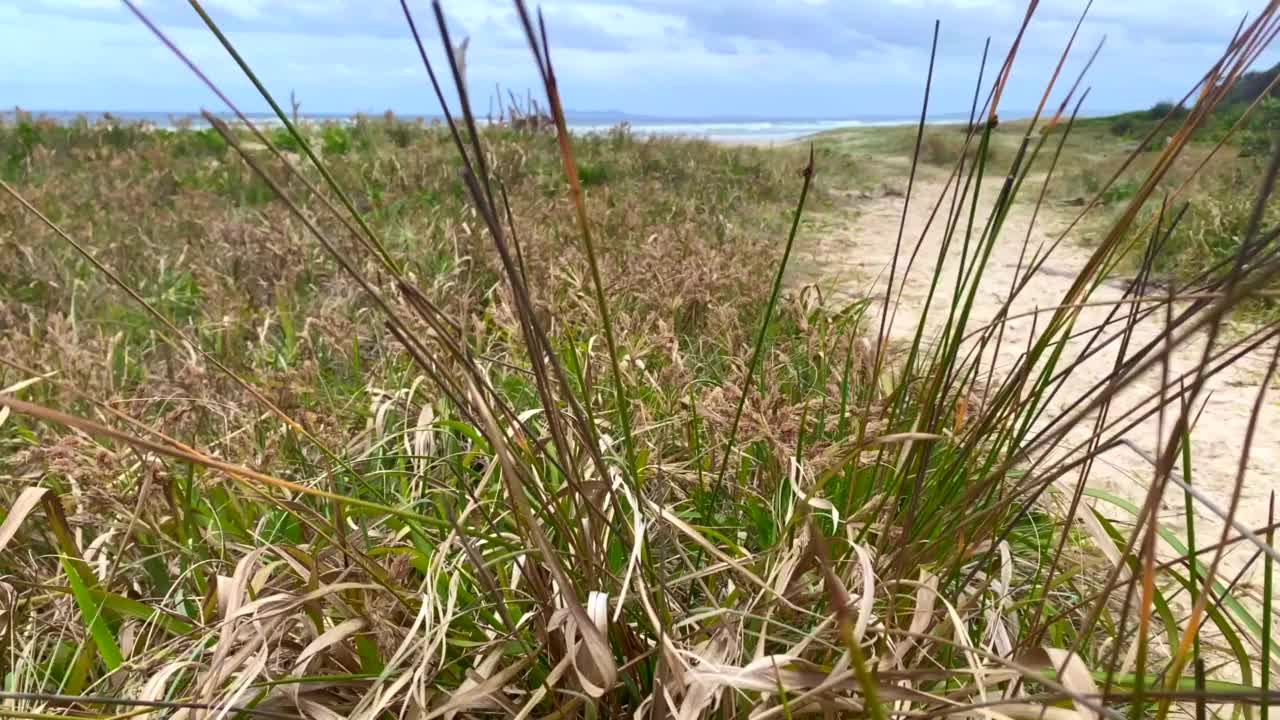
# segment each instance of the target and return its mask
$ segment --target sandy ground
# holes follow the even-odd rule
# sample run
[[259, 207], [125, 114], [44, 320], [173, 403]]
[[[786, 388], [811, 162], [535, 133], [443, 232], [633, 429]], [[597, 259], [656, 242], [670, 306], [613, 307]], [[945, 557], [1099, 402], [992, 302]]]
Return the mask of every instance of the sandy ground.
[[[899, 193], [850, 193], [847, 207], [811, 218], [800, 240], [792, 287], [815, 281], [828, 290], [828, 301], [834, 304], [866, 297], [883, 298], [904, 202]], [[1241, 359], [1208, 382], [1209, 397], [1193, 433], [1193, 482], [1223, 508], [1228, 507], [1250, 414], [1269, 360], [1270, 345]], [[1071, 208], [1042, 208], [1033, 228], [1034, 193], [1023, 192], [1026, 199], [1015, 204], [981, 283], [970, 329], [987, 324], [1008, 295], [1015, 274], [1021, 243], [1031, 229], [1031, 248], [1056, 239], [1071, 219]], [[1237, 517], [1252, 529], [1266, 524], [1269, 494], [1280, 486], [1280, 395], [1273, 383], [1255, 436]], [[1013, 314], [1059, 305], [1092, 252], [1069, 237], [1051, 256], [1043, 271], [1014, 302]], [[1135, 450], [1123, 446], [1107, 451], [1094, 465], [1089, 483], [1141, 504], [1152, 481], [1155, 468]], [[909, 341], [921, 314], [941, 239], [941, 218], [949, 201], [925, 239], [915, 266], [906, 282], [891, 339]], [[1114, 343], [1071, 375], [1045, 417], [1052, 418], [1095, 383], [1111, 374], [1116, 352]], [[903, 243], [908, 250], [917, 241], [944, 187], [941, 181], [916, 182]], [[1026, 317], [1008, 322], [1004, 343], [995, 361], [996, 376], [1008, 371], [1025, 348], [1033, 319]], [[959, 247], [952, 250], [947, 272], [930, 314], [926, 338], [935, 337], [946, 317], [942, 309], [954, 286]], [[1111, 418], [1160, 388], [1158, 367], [1124, 391], [1112, 409]], [[1181, 489], [1171, 487], [1162, 499], [1161, 522], [1181, 536], [1185, 530]], [[1207, 507], [1194, 502], [1200, 547], [1218, 540], [1224, 524]], [[1159, 420], [1153, 418], [1130, 431], [1125, 437], [1154, 458], [1158, 444]], [[1197, 365], [1204, 341], [1189, 343], [1175, 352], [1171, 371], [1184, 371]], [[1159, 334], [1163, 312], [1136, 328], [1133, 348], [1139, 347]], [[1229, 555], [1223, 567], [1228, 580], [1251, 558], [1253, 549], [1241, 547]], [[1105, 320], [1109, 307], [1086, 308], [1076, 328], [1088, 328]], [[1122, 296], [1125, 282], [1115, 279], [1096, 291], [1092, 300], [1116, 299]], [[1072, 446], [1087, 437], [1093, 425], [1091, 417], [1067, 438]], [[1261, 574], [1252, 570], [1244, 584], [1251, 594], [1260, 594]], [[1087, 338], [1079, 338], [1067, 347], [1063, 362], [1078, 356]], [[998, 179], [982, 192], [988, 208], [998, 192]], [[1099, 508], [1109, 517], [1128, 520], [1124, 512], [1110, 506]], [[872, 305], [878, 326], [880, 303]], [[988, 217], [984, 208], [977, 217]]]

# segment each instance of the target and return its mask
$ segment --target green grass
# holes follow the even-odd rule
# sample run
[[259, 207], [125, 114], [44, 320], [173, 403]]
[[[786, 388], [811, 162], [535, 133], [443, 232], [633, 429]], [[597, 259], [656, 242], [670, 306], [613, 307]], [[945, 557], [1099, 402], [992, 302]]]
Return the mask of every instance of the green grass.
[[[1187, 209], [1153, 258], [1153, 268], [1162, 277], [1173, 282], [1190, 280], [1207, 267], [1229, 264], [1242, 247], [1255, 206], [1255, 191], [1264, 176], [1269, 153], [1263, 150], [1274, 139], [1278, 106], [1274, 99], [1264, 99], [1246, 116], [1249, 103], [1239, 101], [1221, 108], [1206, 117], [1191, 136], [1192, 143], [1187, 152], [1175, 162], [1156, 191], [1170, 202], [1170, 214]], [[1072, 167], [1057, 195], [1058, 201], [1078, 206], [1096, 198], [1100, 207], [1084, 234], [1098, 238], [1106, 234], [1112, 221], [1124, 211], [1157, 160], [1160, 143], [1153, 143], [1133, 163], [1128, 156], [1133, 144], [1146, 137], [1171, 110], [1159, 106], [1147, 111], [1079, 121], [1095, 151], [1093, 163]], [[1142, 209], [1129, 237], [1129, 270], [1141, 262], [1141, 250], [1158, 214], [1159, 204], [1150, 204]], [[1247, 315], [1256, 319], [1275, 316], [1275, 303], [1262, 297], [1246, 304]], [[1280, 219], [1280, 205], [1268, 203], [1262, 217], [1262, 228], [1272, 228]], [[1126, 163], [1130, 163], [1113, 184], [1106, 183]], [[1186, 119], [1186, 112], [1172, 112], [1171, 118]], [[1173, 130], [1167, 128], [1159, 138], [1167, 138]]]
[[[825, 157], [837, 164], [854, 160], [861, 172], [848, 180], [862, 185], [884, 181], [888, 177], [896, 183], [906, 176], [905, 168], [914, 150], [917, 127], [912, 125], [881, 127], [853, 127], [827, 131], [814, 137], [821, 151], [820, 159]], [[966, 144], [967, 129], [964, 123], [931, 125], [925, 129], [919, 158], [927, 171], [938, 173], [949, 172], [963, 153], [971, 165], [979, 150], [976, 139]], [[986, 151], [987, 161], [1007, 164], [1014, 158], [1023, 133], [1017, 128], [998, 127], [991, 135]]]
[[[4, 598], [4, 712], [119, 717], [112, 699], [289, 716], [499, 715], [577, 717], [794, 715], [808, 710], [886, 718], [902, 709], [957, 715], [1007, 693], [1003, 714], [1035, 718], [1047, 709], [1167, 711], [1167, 697], [1229, 703], [1257, 700], [1256, 655], [1275, 651], [1255, 611], [1224, 586], [1215, 561], [1154, 565], [1155, 525], [1140, 507], [1079, 509], [1095, 522], [1077, 528], [1048, 497], [1085, 493], [1070, 464], [1102, 450], [1061, 457], [1053, 448], [1088, 416], [1101, 443], [1124, 433], [1108, 408], [1119, 389], [1162, 361], [1163, 343], [1131, 350], [1132, 364], [1060, 417], [1045, 410], [1059, 374], [1079, 369], [1063, 348], [1078, 315], [1070, 306], [1047, 312], [1021, 363], [987, 385], [981, 353], [998, 340], [969, 321], [1005, 215], [954, 224], [953, 239], [973, 248], [957, 266], [929, 268], [963, 278], [943, 317], [915, 329], [903, 359], [882, 356], [877, 306], [826, 307], [779, 283], [804, 211], [838, 202], [842, 184], [870, 177], [865, 161], [824, 175], [823, 157], [884, 154], [902, 167], [918, 149], [897, 134], [838, 134], [810, 173], [800, 148], [777, 151], [611, 134], [567, 139], [494, 127], [475, 134], [386, 117], [254, 135], [248, 130], [153, 132], [116, 124], [59, 126], [30, 118], [0, 129], [6, 212], [0, 219], [1, 348], [0, 474], [7, 513], [0, 528]], [[1011, 123], [966, 137], [964, 128], [931, 129], [918, 153], [938, 173], [965, 155], [965, 174], [1014, 177], [1013, 193], [1039, 182], [1061, 140], [1068, 173], [1085, 162], [1061, 135]], [[1151, 637], [1176, 638], [1189, 625], [1171, 604], [1166, 582], [1225, 590], [1203, 614], [1230, 647], [1213, 658], [1244, 679], [1199, 685]], [[1217, 325], [1277, 269], [1260, 246], [1236, 243], [1242, 272], [1207, 274], [1189, 290], [1217, 295], [1166, 332]], [[1128, 249], [1134, 214], [1110, 218], [1097, 265], [1081, 270], [1080, 302]], [[1185, 421], [1200, 388], [1194, 376], [1156, 400]], [[1151, 201], [1143, 183], [1095, 188], [1110, 203]], [[1137, 641], [1143, 648], [1136, 671], [1121, 673], [1117, 653]], [[1137, 319], [1092, 335], [1112, 343]], [[1204, 367], [1239, 347], [1224, 339]], [[1175, 142], [1158, 151], [1170, 162], [1186, 148]], [[548, 76], [548, 107], [561, 110]]]

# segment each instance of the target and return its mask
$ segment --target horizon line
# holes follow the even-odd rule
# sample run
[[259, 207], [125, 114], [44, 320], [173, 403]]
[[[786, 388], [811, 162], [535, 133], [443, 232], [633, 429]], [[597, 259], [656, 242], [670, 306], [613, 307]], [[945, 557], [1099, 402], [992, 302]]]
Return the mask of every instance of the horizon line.
[[[918, 121], [919, 113], [892, 113], [882, 112], [835, 115], [765, 115], [743, 114], [708, 115], [661, 115], [619, 110], [580, 110], [570, 109], [565, 111], [566, 118], [599, 116], [601, 121], [698, 122], [746, 123], [751, 122], [822, 122], [888, 120]], [[45, 108], [31, 109], [15, 106], [0, 110], [0, 116], [15, 116], [20, 112], [36, 116], [45, 115], [119, 115], [185, 117], [198, 118], [204, 110], [69, 109], [63, 108]], [[354, 110], [350, 111], [308, 111], [299, 113], [299, 117], [326, 118], [350, 118], [358, 116], [380, 116], [389, 112], [398, 117], [421, 119], [444, 119], [441, 112], [426, 113], [386, 109], [381, 111]], [[963, 119], [970, 115], [968, 111], [928, 113], [927, 118]], [[1020, 119], [1034, 115], [1034, 110], [1014, 110], [1002, 114], [1011, 119]], [[1127, 112], [1123, 110], [1102, 110], [1081, 116], [1095, 117]], [[245, 111], [248, 116], [276, 116], [270, 109]], [[231, 111], [211, 112], [218, 116], [235, 116]]]

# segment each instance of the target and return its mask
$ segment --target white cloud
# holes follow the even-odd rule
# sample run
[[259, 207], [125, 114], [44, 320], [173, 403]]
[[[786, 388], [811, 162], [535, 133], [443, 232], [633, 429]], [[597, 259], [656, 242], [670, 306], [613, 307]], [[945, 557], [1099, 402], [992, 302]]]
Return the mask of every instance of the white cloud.
[[119, 0], [38, 0], [38, 4], [43, 5], [54, 10], [107, 10], [118, 9], [120, 5]]
[[[913, 113], [920, 100], [934, 18], [943, 20], [933, 107], [943, 111], [967, 110], [984, 38], [993, 34], [991, 65], [998, 64], [1026, 9], [1022, 0], [804, 0], [549, 0], [544, 8], [566, 104], [579, 109], [619, 108], [642, 113], [673, 115], [852, 115]], [[365, 3], [360, 0], [206, 0], [206, 5], [247, 58], [281, 96], [294, 88], [310, 110], [434, 112], [435, 105], [396, 2]], [[209, 94], [114, 0], [0, 0], [0, 63], [0, 103], [49, 108], [190, 109], [212, 102]], [[1108, 43], [1089, 80], [1094, 110], [1126, 109], [1181, 95], [1217, 56], [1244, 11], [1266, 1], [1099, 0], [1084, 27], [1068, 72], [1073, 72], [1104, 33]], [[459, 0], [445, 3], [453, 34], [472, 36], [469, 61], [472, 87], [524, 89], [536, 85], [527, 47], [514, 13], [506, 0]], [[1033, 107], [1085, 0], [1043, 0], [1018, 60], [1005, 109]], [[149, 0], [147, 10], [197, 62], [252, 108], [260, 107], [249, 87], [184, 2]], [[435, 55], [434, 19], [425, 1], [410, 3]]]

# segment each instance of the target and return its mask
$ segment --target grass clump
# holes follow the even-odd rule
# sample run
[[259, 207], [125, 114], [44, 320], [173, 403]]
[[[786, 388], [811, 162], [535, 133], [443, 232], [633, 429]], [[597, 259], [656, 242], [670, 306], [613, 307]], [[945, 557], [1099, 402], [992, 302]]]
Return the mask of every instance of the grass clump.
[[[1234, 258], [1249, 236], [1251, 219], [1255, 211], [1255, 204], [1250, 196], [1250, 189], [1256, 187], [1262, 169], [1250, 164], [1238, 166], [1230, 171], [1201, 177], [1188, 194], [1186, 215], [1166, 242], [1165, 250], [1156, 260], [1157, 268], [1177, 277], [1188, 277], [1207, 265], [1220, 264]], [[1280, 208], [1271, 204], [1263, 211], [1262, 222], [1269, 227], [1280, 221]]]
[[[444, 127], [410, 127], [385, 117], [342, 126], [343, 152], [286, 120], [292, 150], [247, 123], [233, 128], [207, 116], [228, 147], [201, 158], [171, 150], [206, 143], [181, 131], [30, 146], [12, 183], [1, 237], [32, 249], [4, 256], [4, 285], [20, 303], [6, 306], [3, 434], [6, 515], [0, 527], [5, 596], [6, 696], [26, 717], [62, 709], [114, 717], [118, 702], [158, 711], [309, 717], [575, 716], [785, 717], [811, 711], [883, 718], [901, 713], [1112, 716], [1120, 706], [1166, 715], [1170, 701], [1258, 702], [1251, 652], [1273, 650], [1254, 617], [1195, 555], [1159, 568], [1159, 577], [1213, 590], [1221, 599], [1180, 623], [1155, 577], [1155, 517], [1167, 472], [1124, 524], [1080, 504], [1085, 480], [1061, 482], [1122, 435], [1125, 416], [1107, 416], [1114, 394], [1161, 360], [1166, 343], [1135, 349], [1071, 411], [1049, 417], [1044, 404], [1079, 365], [1061, 353], [1079, 307], [1121, 251], [1131, 217], [1122, 218], [1066, 303], [1049, 311], [1021, 361], [1003, 377], [986, 377], [983, 357], [1003, 337], [969, 320], [1004, 218], [999, 202], [986, 222], [950, 222], [952, 236], [973, 250], [947, 271], [962, 278], [932, 343], [921, 320], [902, 356], [890, 352], [890, 304], [825, 307], [812, 292], [782, 293], [787, 260], [809, 202], [828, 202], [814, 157], [695, 142], [567, 135], [550, 53], [522, 4], [517, 4], [559, 131], [555, 137], [476, 127], [465, 98]], [[1205, 275], [1191, 290], [1204, 297], [1167, 330], [1211, 329], [1276, 266], [1250, 233], [1237, 252], [1247, 272]], [[1008, 176], [1014, 193], [1054, 148], [1032, 124], [1005, 132], [1017, 153], [956, 154], [956, 179]], [[1156, 633], [1194, 632], [1201, 616], [1233, 641], [1228, 659], [1243, 683], [1185, 675], [1186, 653], [1147, 651]], [[1136, 411], [1182, 408], [1171, 438], [1182, 438], [1203, 377], [1193, 372]], [[993, 148], [995, 106], [961, 132], [962, 146]], [[1064, 457], [1055, 448], [1087, 417], [1097, 425], [1087, 445]], [[1136, 303], [1118, 331], [1094, 330], [1090, 343], [1122, 343], [1137, 317]], [[1143, 650], [1130, 673], [1117, 656], [1134, 642]], [[1275, 13], [1263, 13], [1241, 36], [1264, 35]], [[1236, 348], [1210, 346], [1202, 374]], [[1166, 146], [1157, 176], [1186, 144]]]
[[[1152, 260], [1154, 270], [1171, 281], [1187, 281], [1207, 267], [1220, 266], [1235, 257], [1248, 236], [1257, 206], [1254, 191], [1264, 179], [1277, 126], [1275, 118], [1278, 105], [1273, 97], [1260, 97], [1252, 107], [1238, 101], [1202, 118], [1191, 137], [1194, 144], [1187, 153], [1172, 164], [1158, 189], [1170, 204], [1169, 213], [1180, 213], [1181, 219], [1161, 242], [1161, 251]], [[1126, 210], [1144, 177], [1159, 160], [1149, 142], [1142, 147], [1143, 156], [1134, 160], [1120, 150], [1111, 150], [1094, 163], [1074, 168], [1059, 196], [1076, 205], [1096, 200], [1101, 210], [1093, 225], [1104, 233], [1108, 222]], [[1140, 219], [1130, 235], [1129, 266], [1140, 264], [1147, 232], [1161, 210], [1153, 204], [1140, 210]], [[1257, 218], [1266, 228], [1280, 220], [1275, 203], [1268, 203]], [[1167, 106], [1149, 111], [1151, 121], [1187, 116]], [[1148, 138], [1169, 136], [1157, 133], [1153, 124], [1141, 131]], [[1251, 307], [1268, 306], [1268, 300], [1250, 303]], [[1111, 118], [1119, 124], [1133, 114]], [[1239, 98], [1238, 92], [1229, 92], [1228, 97]]]
[[[916, 127], [903, 125], [890, 127], [856, 127], [827, 131], [815, 137], [825, 151], [847, 158], [875, 160], [867, 164], [879, 167], [887, 163], [891, 167], [897, 162], [912, 156], [916, 142]], [[977, 159], [980, 145], [964, 124], [931, 124], [924, 130], [919, 157], [920, 161], [933, 168], [949, 170], [964, 155], [967, 164], [972, 165]], [[990, 135], [984, 151], [987, 160], [994, 163], [1008, 163], [1016, 152], [1021, 135], [1020, 129], [996, 127]]]

